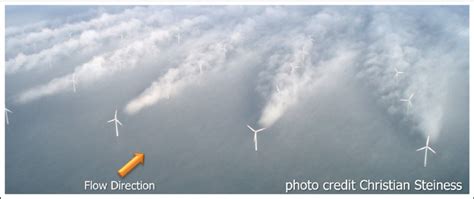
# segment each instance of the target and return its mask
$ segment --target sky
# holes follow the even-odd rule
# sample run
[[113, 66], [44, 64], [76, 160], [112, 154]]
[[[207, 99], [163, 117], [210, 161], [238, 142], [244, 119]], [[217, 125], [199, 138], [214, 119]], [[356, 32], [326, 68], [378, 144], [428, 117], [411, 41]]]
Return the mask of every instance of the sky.
[[[285, 182], [294, 179], [336, 180], [347, 179], [392, 179], [401, 180], [428, 179], [463, 182], [465, 189], [457, 193], [468, 193], [469, 79], [469, 6], [6, 6], [6, 107], [11, 111], [6, 129], [6, 193], [82, 193], [83, 180], [106, 181], [119, 179], [115, 171], [137, 151], [145, 153], [145, 165], [134, 170], [126, 180], [146, 180], [158, 183], [157, 193], [283, 193]], [[423, 153], [415, 150], [425, 145], [427, 137], [436, 154], [428, 154], [428, 166], [423, 168]], [[114, 117], [115, 109], [122, 124], [117, 138], [114, 125], [106, 122]], [[253, 134], [246, 126], [266, 129], [258, 133], [258, 151], [254, 150]]]

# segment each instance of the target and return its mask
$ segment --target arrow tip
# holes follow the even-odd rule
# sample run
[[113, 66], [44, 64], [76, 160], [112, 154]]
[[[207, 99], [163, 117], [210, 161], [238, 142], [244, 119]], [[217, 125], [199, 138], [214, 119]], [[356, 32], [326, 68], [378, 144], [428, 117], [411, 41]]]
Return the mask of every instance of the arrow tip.
[[144, 153], [135, 153], [134, 156], [138, 158], [139, 158], [139, 164], [140, 162], [143, 166], [144, 164]]

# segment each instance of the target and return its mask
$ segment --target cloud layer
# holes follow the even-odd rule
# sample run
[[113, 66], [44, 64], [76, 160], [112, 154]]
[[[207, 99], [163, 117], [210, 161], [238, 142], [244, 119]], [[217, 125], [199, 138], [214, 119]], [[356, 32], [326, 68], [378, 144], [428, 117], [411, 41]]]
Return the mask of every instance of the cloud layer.
[[[156, 74], [156, 78], [128, 101], [124, 108], [126, 113], [133, 115], [163, 100], [178, 96], [190, 86], [205, 81], [210, 74], [217, 75], [228, 73], [230, 67], [243, 67], [256, 72], [258, 80], [254, 88], [260, 95], [262, 103], [258, 125], [264, 127], [271, 127], [290, 109], [309, 93], [317, 92], [317, 87], [337, 80], [341, 73], [351, 73], [354, 78], [373, 88], [373, 95], [389, 114], [400, 118], [414, 129], [435, 139], [441, 132], [447, 85], [450, 74], [468, 71], [468, 34], [467, 17], [450, 8], [428, 7], [287, 7], [281, 6], [171, 7], [150, 6], [127, 8], [120, 12], [111, 14], [105, 13], [79, 21], [69, 22], [51, 28], [45, 23], [30, 24], [24, 29], [8, 25], [6, 42], [7, 52], [6, 75], [16, 75], [37, 70], [49, 71], [59, 67], [65, 59], [75, 57], [73, 69], [49, 81], [27, 89], [15, 96], [17, 103], [22, 104], [71, 90], [73, 75], [81, 89], [88, 89], [98, 81], [110, 78], [119, 73], [131, 73], [138, 68], [144, 68], [145, 63], [153, 63], [165, 71]], [[246, 55], [259, 57], [257, 65], [252, 67], [242, 66]], [[407, 98], [414, 93], [410, 107], [399, 99]], [[396, 70], [404, 72], [396, 76]], [[167, 56], [169, 61], [161, 61]]]

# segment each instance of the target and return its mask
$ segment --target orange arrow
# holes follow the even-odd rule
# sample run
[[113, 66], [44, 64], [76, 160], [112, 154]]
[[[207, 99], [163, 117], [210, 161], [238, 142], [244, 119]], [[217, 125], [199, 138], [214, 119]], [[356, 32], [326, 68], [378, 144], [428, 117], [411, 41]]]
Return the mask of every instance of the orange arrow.
[[130, 172], [139, 164], [145, 165], [144, 164], [144, 154], [142, 153], [135, 153], [133, 158], [120, 169], [118, 171], [118, 175], [123, 178], [124, 177]]

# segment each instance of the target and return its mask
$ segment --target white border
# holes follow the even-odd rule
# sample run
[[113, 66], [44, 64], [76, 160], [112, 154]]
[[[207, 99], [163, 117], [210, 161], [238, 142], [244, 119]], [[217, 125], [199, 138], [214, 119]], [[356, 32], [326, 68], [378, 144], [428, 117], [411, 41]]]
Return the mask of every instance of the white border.
[[[5, 5], [469, 5], [469, 23], [470, 31], [469, 48], [471, 52], [473, 48], [472, 34], [473, 20], [472, 7], [473, 3], [467, 0], [446, 2], [441, 0], [435, 1], [411, 1], [407, 0], [389, 1], [322, 1], [300, 0], [293, 1], [289, 0], [255, 1], [236, 1], [232, 0], [226, 1], [221, 0], [199, 1], [183, 1], [179, 0], [173, 1], [156, 1], [152, 0], [144, 1], [119, 0], [101, 1], [88, 0], [76, 1], [59, 0], [51, 1], [44, 1], [0, 0], [0, 46], [0, 53], [3, 60], [5, 59]], [[146, 194], [11, 194], [5, 195], [5, 126], [4, 122], [0, 122], [1, 133], [0, 138], [0, 171], [0, 197], [5, 198], [17, 198], [21, 199], [28, 198], [95, 198], [172, 198], [247, 198], [315, 198], [335, 198], [348, 197], [357, 199], [374, 198], [398, 198], [403, 197], [408, 199], [415, 198], [428, 198], [432, 199], [443, 198], [473, 198], [474, 186], [472, 182], [472, 174], [474, 166], [472, 161], [474, 153], [470, 143], [474, 143], [474, 136], [470, 136], [469, 148], [470, 154], [470, 170], [469, 174], [470, 186], [470, 194], [231, 194], [227, 195], [217, 194]], [[5, 75], [0, 75], [0, 102], [5, 105]], [[474, 120], [471, 116], [472, 110], [473, 98], [469, 95], [469, 129], [472, 129]], [[474, 89], [471, 81], [469, 77], [469, 90], [470, 94], [474, 93]], [[5, 74], [5, 61], [2, 61], [0, 65], [2, 74]], [[469, 76], [474, 77], [474, 71], [469, 68]], [[4, 121], [4, 114], [0, 114], [0, 121]], [[473, 55], [469, 53], [470, 63], [472, 63]]]

